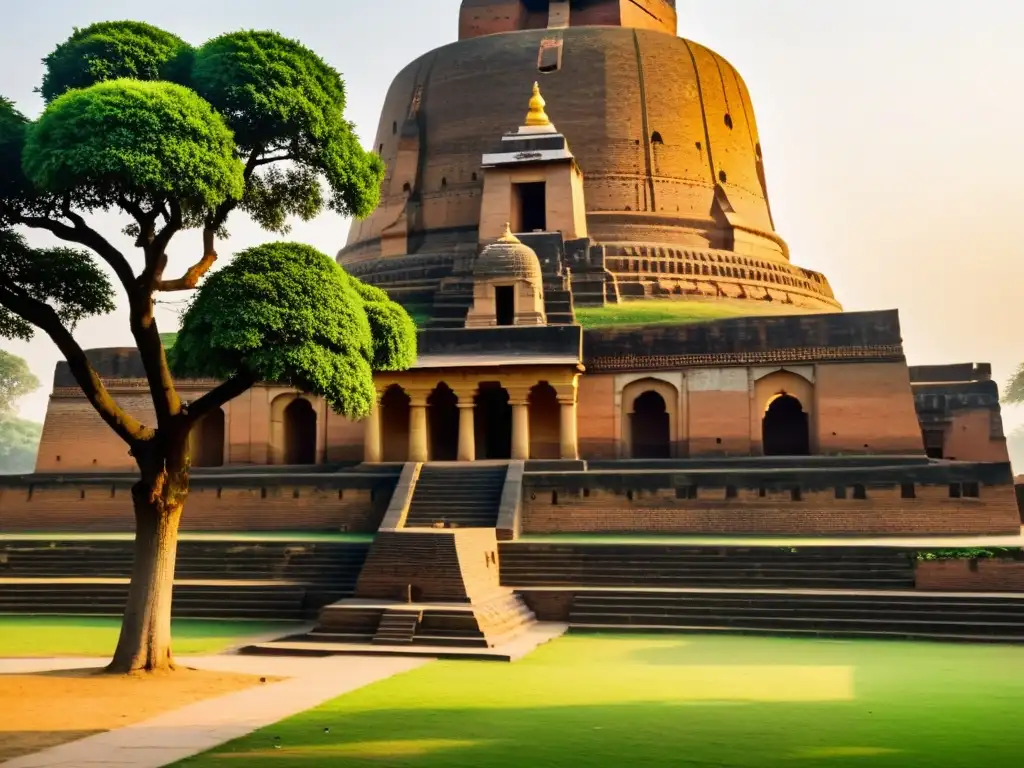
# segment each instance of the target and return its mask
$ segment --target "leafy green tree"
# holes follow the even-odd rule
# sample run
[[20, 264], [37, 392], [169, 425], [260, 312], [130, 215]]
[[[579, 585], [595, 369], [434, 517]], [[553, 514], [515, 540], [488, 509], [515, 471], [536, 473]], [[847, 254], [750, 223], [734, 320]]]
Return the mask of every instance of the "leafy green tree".
[[1024, 403], [1024, 364], [1020, 364], [1008, 383], [1003, 396], [1004, 401], [1011, 404], [1017, 404]]
[[25, 474], [33, 472], [42, 430], [41, 424], [7, 415], [0, 415], [0, 474]]
[[[192, 404], [181, 402], [154, 313], [159, 294], [195, 290], [219, 257], [216, 247], [229, 216], [238, 208], [270, 232], [287, 232], [290, 218], [310, 219], [325, 210], [362, 217], [376, 208], [384, 167], [379, 157], [362, 149], [344, 116], [345, 92], [341, 76], [310, 50], [273, 32], [235, 32], [194, 48], [163, 30], [133, 22], [108, 22], [77, 30], [48, 57], [41, 91], [48, 105], [34, 122], [0, 98], [0, 307], [0, 335], [28, 339], [37, 328], [57, 343], [81, 389], [103, 419], [124, 440], [141, 473], [132, 491], [136, 524], [135, 558], [127, 607], [110, 672], [171, 668], [170, 603], [178, 527], [189, 484], [188, 436], [195, 423], [261, 379], [290, 384], [325, 397], [334, 409], [355, 418], [368, 413], [372, 366], [406, 366], [414, 354], [413, 326], [403, 311], [350, 277], [327, 257], [301, 245], [275, 244], [245, 251], [234, 263], [208, 277], [194, 297], [172, 354], [177, 373], [217, 377], [223, 382]], [[111, 311], [113, 289], [93, 259], [104, 261], [127, 298], [128, 320], [148, 382], [156, 420], [146, 425], [118, 406], [70, 333], [81, 318]], [[141, 269], [90, 224], [87, 215], [98, 210], [124, 214]], [[77, 247], [45, 250], [28, 248], [13, 228], [41, 229]], [[166, 275], [172, 239], [177, 251], [196, 246], [194, 263], [179, 276]]]
[[16, 400], [34, 391], [39, 388], [40, 382], [32, 373], [25, 360], [4, 350], [0, 350], [0, 417], [10, 413]]

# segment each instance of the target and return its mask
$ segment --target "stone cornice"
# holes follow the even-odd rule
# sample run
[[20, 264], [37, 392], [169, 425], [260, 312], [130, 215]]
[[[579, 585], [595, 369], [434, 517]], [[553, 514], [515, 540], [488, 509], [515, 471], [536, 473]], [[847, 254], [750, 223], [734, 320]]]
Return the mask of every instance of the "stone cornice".
[[592, 373], [670, 370], [691, 367], [743, 366], [750, 365], [830, 362], [905, 361], [902, 345], [880, 345], [856, 347], [816, 347], [781, 349], [766, 351], [713, 354], [667, 355], [630, 355], [597, 357], [586, 360], [587, 370]]

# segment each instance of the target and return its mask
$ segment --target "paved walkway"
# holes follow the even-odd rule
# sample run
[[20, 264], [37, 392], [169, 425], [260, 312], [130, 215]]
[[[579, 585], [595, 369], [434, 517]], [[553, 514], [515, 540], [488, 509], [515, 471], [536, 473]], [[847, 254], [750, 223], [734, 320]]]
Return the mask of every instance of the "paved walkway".
[[[134, 725], [85, 738], [2, 763], [3, 768], [82, 768], [106, 766], [113, 768], [159, 768], [243, 736], [336, 697], [374, 682], [425, 665], [430, 659], [402, 657], [332, 657], [320, 659], [223, 655], [207, 657], [182, 657], [181, 662], [198, 669], [290, 678], [282, 681], [199, 702]], [[0, 659], [0, 674], [30, 673], [48, 670], [100, 667], [105, 661], [94, 659], [63, 659]]]

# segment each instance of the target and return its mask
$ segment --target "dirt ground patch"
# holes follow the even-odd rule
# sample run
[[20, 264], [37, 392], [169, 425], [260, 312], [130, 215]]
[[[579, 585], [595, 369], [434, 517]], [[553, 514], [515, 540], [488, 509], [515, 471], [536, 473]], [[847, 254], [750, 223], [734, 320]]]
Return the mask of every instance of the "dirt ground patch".
[[[19, 675], [0, 675], [0, 762], [90, 735], [139, 722], [198, 701], [259, 685], [261, 678], [249, 675], [182, 669], [166, 675], [109, 676], [90, 669]], [[265, 678], [268, 684], [276, 678]]]

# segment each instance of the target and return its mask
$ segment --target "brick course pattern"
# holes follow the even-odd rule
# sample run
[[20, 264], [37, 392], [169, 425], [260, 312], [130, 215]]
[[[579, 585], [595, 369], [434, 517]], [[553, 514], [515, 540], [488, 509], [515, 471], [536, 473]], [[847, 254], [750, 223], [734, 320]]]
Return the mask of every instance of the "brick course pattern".
[[[201, 486], [194, 484], [187, 499], [181, 527], [182, 531], [343, 531], [369, 534], [379, 527], [390, 493], [363, 488], [345, 489], [304, 485], [264, 485], [255, 480], [251, 485], [239, 487]], [[134, 529], [130, 484], [121, 480], [105, 484], [68, 482], [59, 486], [0, 486], [0, 533], [45, 531], [64, 532], [126, 532]]]
[[1024, 592], [1024, 560], [985, 559], [973, 560], [961, 559], [956, 560], [922, 561], [917, 563], [915, 571], [916, 588], [922, 590], [959, 592]]
[[[947, 487], [918, 487], [916, 499], [901, 499], [899, 487], [892, 489], [870, 488], [867, 499], [836, 499], [834, 491], [806, 491], [795, 501], [792, 492], [768, 490], [762, 498], [759, 490], [737, 489], [735, 498], [725, 499], [725, 489], [717, 489], [717, 498], [679, 499], [675, 489], [648, 491], [529, 492], [525, 495], [522, 517], [523, 534], [581, 533], [630, 534], [841, 535], [1010, 535], [1020, 531], [1019, 516], [1011, 486], [984, 488], [980, 499], [949, 499]], [[711, 495], [716, 489], [700, 490], [701, 495]]]
[[792, 363], [831, 362], [854, 360], [861, 361], [898, 361], [904, 359], [901, 345], [887, 345], [874, 347], [791, 348], [766, 351], [697, 355], [635, 355], [595, 358], [586, 361], [588, 372], [677, 370], [682, 367]]

